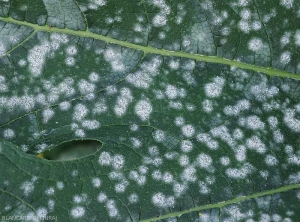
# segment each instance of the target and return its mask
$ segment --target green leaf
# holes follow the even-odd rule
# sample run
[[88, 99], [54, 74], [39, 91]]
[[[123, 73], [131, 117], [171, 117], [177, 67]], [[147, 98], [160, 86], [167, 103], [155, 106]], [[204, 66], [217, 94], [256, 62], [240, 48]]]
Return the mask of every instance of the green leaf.
[[[158, 0], [150, 1], [65, 0], [21, 1], [0, 0], [0, 210], [1, 220], [17, 220], [21, 216], [37, 221], [54, 219], [61, 221], [298, 221], [300, 216], [300, 102], [300, 54], [300, 2], [294, 0], [254, 1], [246, 0], [218, 1], [201, 0], [177, 1]], [[100, 140], [102, 147], [93, 154], [68, 161], [51, 161], [39, 158], [35, 155], [66, 142], [80, 139]]]

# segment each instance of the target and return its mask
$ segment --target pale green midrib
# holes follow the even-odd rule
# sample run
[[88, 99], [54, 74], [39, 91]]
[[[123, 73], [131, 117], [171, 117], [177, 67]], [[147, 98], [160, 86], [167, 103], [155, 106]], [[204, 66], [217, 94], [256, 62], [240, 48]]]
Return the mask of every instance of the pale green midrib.
[[97, 34], [93, 33], [89, 31], [78, 31], [67, 29], [62, 29], [54, 27], [50, 27], [47, 25], [41, 26], [27, 22], [23, 21], [16, 20], [10, 17], [5, 18], [0, 16], [0, 20], [4, 21], [33, 28], [35, 31], [50, 32], [54, 32], [71, 35], [82, 37], [87, 37], [92, 38], [114, 44], [134, 49], [143, 51], [145, 53], [156, 54], [164, 56], [171, 56], [192, 59], [198, 61], [203, 61], [212, 63], [216, 63], [228, 65], [244, 69], [251, 70], [267, 74], [271, 76], [285, 77], [286, 78], [300, 79], [300, 74], [295, 74], [284, 71], [279, 70], [269, 67], [261, 67], [259, 66], [222, 58], [215, 56], [208, 56], [197, 54], [192, 54], [184, 52], [179, 52], [161, 49], [154, 48], [150, 46], [144, 46], [128, 42], [115, 39], [110, 37]]
[[184, 214], [210, 209], [217, 208], [222, 208], [228, 205], [244, 201], [251, 199], [260, 197], [268, 195], [272, 195], [278, 193], [280, 193], [295, 189], [299, 189], [300, 188], [300, 184], [293, 184], [291, 185], [287, 185], [279, 188], [266, 191], [253, 194], [246, 196], [239, 197], [229, 200], [222, 202], [200, 206], [186, 210], [178, 212], [174, 212], [157, 217], [152, 218], [139, 221], [142, 222], [149, 222], [161, 220], [173, 217], [178, 217]]

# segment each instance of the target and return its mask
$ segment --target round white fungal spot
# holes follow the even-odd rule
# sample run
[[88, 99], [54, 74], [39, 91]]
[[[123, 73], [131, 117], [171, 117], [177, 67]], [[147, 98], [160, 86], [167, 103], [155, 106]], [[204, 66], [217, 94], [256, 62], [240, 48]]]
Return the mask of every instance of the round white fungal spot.
[[129, 203], [134, 203], [138, 202], [139, 199], [137, 194], [136, 193], [132, 193], [134, 194], [131, 194], [128, 198]]
[[160, 27], [166, 25], [167, 21], [167, 19], [165, 15], [161, 14], [156, 14], [153, 18], [152, 22], [153, 26], [158, 27]]
[[85, 214], [85, 208], [84, 208], [80, 206], [75, 206], [77, 207], [73, 207], [71, 211], [71, 216], [75, 219], [77, 219], [83, 217]]
[[77, 104], [74, 109], [73, 118], [75, 120], [79, 121], [81, 120], [87, 115], [88, 111], [88, 110], [85, 105], [81, 104]]
[[273, 166], [277, 164], [278, 162], [278, 160], [272, 155], [267, 155], [265, 158], [265, 163], [269, 166]]
[[74, 46], [68, 46], [66, 50], [67, 54], [70, 55], [76, 55], [77, 53], [77, 48]]
[[205, 112], [208, 113], [212, 112], [213, 110], [213, 104], [211, 100], [204, 100], [202, 103], [202, 107]]
[[99, 74], [95, 73], [97, 72], [92, 72], [89, 76], [89, 80], [92, 82], [98, 82], [99, 80]]
[[176, 117], [175, 120], [175, 125], [178, 126], [182, 126], [185, 122], [185, 121], [183, 117]]
[[185, 166], [189, 165], [189, 157], [187, 155], [183, 155], [182, 156], [181, 155], [179, 159], [179, 163], [181, 166]]
[[230, 164], [230, 160], [229, 157], [228, 157], [224, 156], [226, 157], [221, 157], [220, 159], [220, 163], [224, 166], [228, 166]]
[[65, 62], [67, 66], [74, 66], [75, 64], [75, 59], [73, 57], [70, 57], [66, 58]]
[[78, 137], [84, 137], [85, 135], [85, 134], [84, 130], [80, 129], [76, 129], [75, 132], [75, 136]]
[[221, 77], [217, 77], [212, 81], [214, 82], [206, 84], [204, 88], [205, 88], [205, 92], [206, 96], [210, 97], [211, 98], [215, 98], [220, 96], [222, 92], [223, 87], [225, 82], [225, 79]]
[[166, 90], [165, 92], [168, 98], [171, 99], [176, 99], [178, 95], [179, 91], [178, 90], [175, 86], [171, 85], [167, 85]]
[[251, 11], [247, 8], [245, 8], [241, 10], [240, 15], [242, 18], [246, 20], [251, 18]]
[[189, 125], [185, 125], [181, 127], [182, 134], [187, 137], [192, 137], [195, 133], [195, 129], [192, 125], [188, 124]]
[[47, 123], [53, 116], [54, 115], [54, 111], [51, 109], [45, 109], [42, 114], [43, 118], [43, 123]]
[[93, 178], [92, 181], [92, 183], [95, 188], [99, 188], [101, 185], [101, 180], [98, 178]]
[[189, 140], [184, 140], [181, 142], [181, 146], [180, 147], [182, 151], [187, 153], [188, 152], [192, 151], [193, 147], [193, 145], [191, 141]]
[[196, 160], [199, 167], [200, 166], [202, 168], [208, 168], [212, 163], [212, 159], [209, 155], [202, 153], [203, 154], [199, 154]]
[[297, 30], [295, 34], [295, 44], [298, 46], [300, 46], [300, 30]]
[[165, 138], [165, 132], [161, 130], [156, 130], [153, 134], [153, 136], [155, 140], [155, 141], [159, 142], [163, 142]]
[[112, 158], [110, 154], [111, 153], [106, 152], [102, 152], [99, 157], [99, 160], [98, 161], [100, 165], [102, 165], [107, 166], [111, 164]]
[[155, 180], [161, 180], [162, 176], [162, 174], [159, 170], [155, 170], [152, 174], [152, 178]]
[[265, 123], [262, 122], [259, 117], [258, 117], [254, 115], [247, 117], [247, 121], [246, 121], [248, 129], [249, 128], [255, 130], [259, 129], [263, 129], [265, 127]]
[[282, 53], [280, 57], [280, 62], [284, 64], [288, 64], [290, 62], [291, 58], [291, 53], [288, 51], [286, 51]]
[[98, 202], [103, 203], [107, 200], [107, 195], [105, 193], [101, 192], [98, 196], [97, 198]]
[[171, 197], [167, 197], [162, 193], [161, 192], [154, 194], [152, 197], [152, 202], [155, 206], [163, 208], [168, 207], [170, 207], [174, 205], [175, 203], [174, 197], [170, 196]]
[[3, 132], [3, 134], [4, 138], [9, 139], [11, 139], [15, 137], [15, 132], [11, 129], [5, 129]]
[[164, 173], [164, 174], [162, 178], [165, 183], [172, 183], [173, 181], [173, 175], [171, 173], [168, 172]]
[[39, 218], [46, 218], [46, 217], [48, 213], [47, 209], [43, 207], [37, 209], [37, 214]]
[[138, 102], [135, 107], [135, 112], [142, 121], [145, 121], [149, 119], [150, 115], [152, 112], [152, 106], [150, 102], [146, 100], [142, 100]]
[[67, 101], [65, 101], [59, 104], [60, 111], [61, 110], [66, 111], [70, 109], [71, 105], [71, 103]]
[[253, 38], [248, 42], [248, 49], [255, 52], [256, 51], [260, 50], [262, 48], [263, 44], [262, 40], [259, 38], [255, 38], [257, 37]]
[[119, 170], [123, 168], [125, 161], [124, 157], [121, 155], [118, 154], [114, 156], [112, 160], [113, 161], [112, 165], [115, 170]]
[[196, 173], [196, 169], [193, 167], [189, 167], [185, 168], [181, 175], [181, 177], [182, 181], [195, 182], [197, 180]]

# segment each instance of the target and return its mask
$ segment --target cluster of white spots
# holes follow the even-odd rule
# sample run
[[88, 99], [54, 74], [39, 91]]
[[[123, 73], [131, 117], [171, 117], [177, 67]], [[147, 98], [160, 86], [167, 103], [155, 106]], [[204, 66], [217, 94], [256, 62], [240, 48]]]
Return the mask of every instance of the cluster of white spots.
[[80, 206], [75, 206], [77, 207], [73, 207], [70, 212], [70, 213], [72, 217], [72, 218], [77, 219], [83, 217], [85, 214], [85, 208]]
[[220, 158], [220, 163], [224, 166], [228, 166], [230, 164], [230, 160], [229, 157], [225, 156]]
[[202, 103], [202, 107], [205, 112], [208, 113], [212, 112], [213, 110], [213, 104], [211, 100], [204, 100]]
[[291, 60], [291, 53], [288, 51], [283, 52], [280, 56], [280, 62], [283, 64], [288, 64]]
[[81, 94], [83, 95], [87, 94], [92, 93], [94, 92], [96, 88], [95, 84], [89, 82], [83, 79], [81, 79], [78, 83], [78, 87]]
[[298, 119], [295, 117], [296, 113], [296, 110], [294, 109], [287, 109], [286, 111], [285, 109], [284, 116], [284, 123], [293, 131], [298, 133], [299, 131], [300, 133], [300, 119]]
[[158, 14], [154, 15], [153, 20], [152, 18], [152, 23], [154, 27], [160, 27], [166, 25], [167, 21], [167, 15], [171, 13], [171, 10], [169, 6], [167, 5], [166, 4], [164, 0], [155, 0], [151, 2], [153, 3], [152, 4], [160, 8], [160, 12]]
[[116, 105], [114, 107], [114, 111], [117, 116], [122, 116], [126, 113], [127, 109], [127, 108], [132, 101], [133, 101], [133, 97], [132, 97], [130, 89], [125, 87], [120, 90], [120, 96], [117, 97]]
[[113, 217], [117, 217], [119, 213], [119, 212], [116, 205], [115, 200], [110, 200], [112, 199], [106, 201], [106, 207], [108, 211], [109, 216], [115, 218]]
[[151, 61], [145, 62], [143, 62], [140, 66], [141, 68], [142, 69], [130, 74], [126, 77], [126, 81], [134, 85], [135, 87], [140, 88], [146, 89], [150, 87], [150, 86], [153, 81], [153, 77], [157, 76], [159, 73], [159, 67], [161, 66], [162, 62], [162, 58], [157, 56], [151, 59]]
[[121, 53], [120, 50], [118, 50], [113, 48], [109, 48], [104, 51], [104, 57], [106, 61], [110, 63], [111, 67], [114, 72], [120, 72], [124, 71], [126, 67], [125, 66], [123, 62], [123, 58]]
[[267, 155], [265, 158], [265, 163], [269, 166], [273, 166], [277, 164], [278, 162], [277, 158], [272, 155]]
[[203, 133], [199, 133], [201, 134], [198, 134], [196, 138], [198, 142], [202, 142], [202, 143], [206, 144], [206, 146], [213, 150], [214, 150], [218, 149], [219, 145], [217, 141], [213, 140], [211, 136], [209, 134]]
[[227, 176], [231, 178], [238, 179], [245, 179], [253, 170], [253, 166], [248, 163], [247, 163], [242, 166], [242, 167], [238, 169], [239, 168], [228, 168], [226, 171]]
[[193, 149], [193, 143], [189, 140], [184, 140], [182, 141], [181, 142], [180, 147], [183, 152], [187, 153], [192, 151]]
[[212, 163], [212, 159], [209, 155], [202, 153], [200, 154], [199, 154], [196, 160], [198, 166], [202, 168], [206, 168], [210, 167]]
[[29, 68], [33, 77], [36, 77], [41, 75], [45, 60], [47, 56], [50, 52], [54, 53], [55, 51], [59, 49], [60, 45], [68, 42], [68, 36], [64, 34], [53, 33], [49, 36], [51, 41], [44, 41], [39, 45], [36, 46], [29, 50], [29, 53], [27, 59], [29, 63]]
[[259, 38], [255, 37], [251, 39], [248, 43], [248, 49], [252, 51], [256, 52], [260, 50], [262, 48], [263, 44], [262, 40]]
[[209, 83], [205, 85], [205, 92], [206, 96], [210, 97], [211, 98], [215, 98], [220, 96], [222, 92], [223, 87], [225, 83], [225, 79], [222, 77], [215, 77], [212, 83]]
[[142, 173], [144, 172], [140, 172], [140, 173], [136, 171], [130, 171], [129, 176], [130, 179], [134, 181], [139, 185], [141, 186], [145, 184], [146, 182], [146, 176]]
[[265, 123], [263, 123], [260, 119], [260, 118], [255, 115], [253, 115], [246, 118], [246, 127], [253, 130], [263, 129], [265, 127]]
[[215, 138], [219, 138], [226, 142], [230, 147], [235, 147], [236, 145], [236, 143], [234, 139], [233, 139], [228, 131], [228, 128], [225, 126], [221, 126], [214, 128], [210, 131], [212, 136]]
[[281, 5], [286, 8], [289, 9], [291, 9], [293, 6], [294, 0], [280, 0], [280, 5]]
[[14, 130], [10, 129], [6, 129], [3, 131], [3, 135], [5, 139], [11, 139], [15, 137], [16, 136]]
[[177, 182], [173, 184], [173, 191], [176, 197], [178, 197], [182, 195], [187, 189], [188, 188], [187, 185], [178, 183]]
[[193, 125], [189, 124], [185, 125], [181, 127], [182, 134], [186, 137], [192, 137], [195, 133], [195, 129]]
[[54, 111], [51, 109], [45, 109], [42, 113], [43, 119], [43, 123], [47, 123], [52, 117], [53, 119]]
[[153, 109], [151, 104], [149, 100], [140, 100], [135, 106], [135, 112], [138, 117], [143, 121], [145, 121], [149, 119], [151, 112], [152, 114], [152, 109]]
[[167, 196], [160, 192], [157, 193], [152, 196], [152, 203], [156, 206], [161, 208], [165, 208], [174, 206], [175, 202], [175, 198], [172, 196]]
[[82, 127], [90, 130], [94, 130], [99, 128], [100, 127], [100, 123], [96, 120], [84, 120], [82, 123]]
[[105, 100], [100, 100], [100, 101], [95, 103], [94, 105], [93, 112], [94, 114], [98, 114], [105, 113], [108, 109], [107, 105], [106, 104]]
[[49, 42], [45, 42], [40, 45], [35, 46], [33, 49], [29, 50], [28, 59], [27, 57], [29, 64], [29, 68], [31, 72], [31, 74], [35, 77], [39, 76], [41, 74], [42, 70], [46, 57], [46, 55], [50, 52], [51, 48]]
[[249, 149], [254, 150], [259, 153], [262, 154], [266, 152], [266, 148], [265, 144], [261, 141], [259, 137], [255, 135], [256, 136], [253, 136], [248, 139], [247, 138], [246, 144]]
[[98, 188], [101, 186], [101, 180], [98, 178], [93, 178], [92, 181], [93, 187]]
[[250, 87], [250, 91], [252, 95], [254, 95], [256, 100], [260, 101], [264, 101], [267, 99], [273, 98], [275, 96], [279, 94], [279, 89], [275, 86], [268, 87], [267, 84], [267, 79], [264, 77], [259, 84], [255, 85], [253, 85]]
[[118, 154], [116, 154], [113, 158], [109, 152], [107, 152], [105, 151], [100, 154], [98, 162], [100, 165], [107, 166], [114, 166], [112, 167], [116, 170], [118, 170], [122, 169], [125, 163], [125, 160], [123, 156]]

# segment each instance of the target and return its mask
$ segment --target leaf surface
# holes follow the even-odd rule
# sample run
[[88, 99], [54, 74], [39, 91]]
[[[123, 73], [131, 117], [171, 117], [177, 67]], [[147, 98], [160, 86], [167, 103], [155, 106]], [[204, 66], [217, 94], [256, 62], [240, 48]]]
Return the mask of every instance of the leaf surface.
[[[299, 204], [300, 194], [300, 149], [299, 145], [300, 121], [300, 67], [299, 58], [300, 36], [300, 3], [292, 0], [260, 1], [209, 1], [205, 0], [173, 1], [157, 0], [153, 1], [55, 0], [8, 1], [2, 0], [0, 4], [0, 117], [0, 215], [5, 217], [16, 216], [57, 216], [58, 221], [238, 221], [296, 221], [300, 216]], [[50, 161], [34, 156], [61, 143], [77, 139], [93, 139], [102, 142], [102, 148], [92, 155], [69, 161]]]

